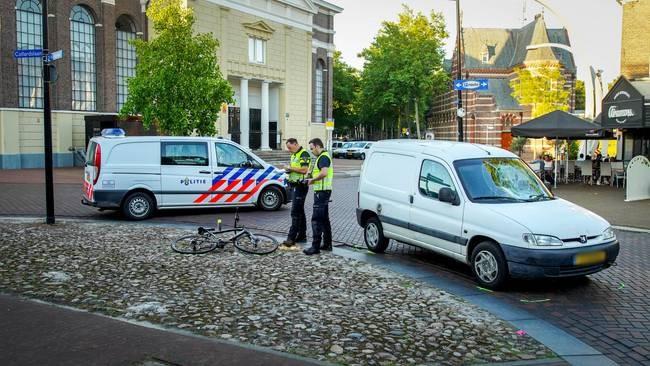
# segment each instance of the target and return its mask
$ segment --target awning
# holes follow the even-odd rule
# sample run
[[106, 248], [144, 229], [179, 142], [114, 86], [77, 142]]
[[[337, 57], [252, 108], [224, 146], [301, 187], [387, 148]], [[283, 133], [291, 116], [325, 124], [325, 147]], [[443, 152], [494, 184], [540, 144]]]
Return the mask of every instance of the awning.
[[536, 118], [517, 126], [511, 128], [512, 135], [515, 136], [539, 138], [543, 137], [552, 138], [577, 140], [578, 139], [602, 139], [602, 131], [600, 126], [596, 124], [582, 119], [564, 111], [557, 110]]

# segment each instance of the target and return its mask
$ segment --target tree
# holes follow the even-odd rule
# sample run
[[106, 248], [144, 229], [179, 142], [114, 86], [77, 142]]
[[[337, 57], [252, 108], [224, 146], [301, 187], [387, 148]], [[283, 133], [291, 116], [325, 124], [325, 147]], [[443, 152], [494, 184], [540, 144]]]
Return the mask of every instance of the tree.
[[396, 127], [400, 129], [402, 117], [413, 121], [411, 111], [415, 111], [414, 102], [419, 104], [420, 121], [424, 119], [422, 115], [427, 108], [424, 104], [428, 103], [433, 92], [444, 87], [447, 77], [442, 67], [444, 57], [443, 40], [447, 37], [443, 15], [432, 11], [428, 17], [419, 12], [415, 12], [405, 5], [396, 22], [385, 21], [371, 45], [360, 53], [365, 60], [361, 83], [359, 112], [362, 120], [378, 125], [381, 120], [396, 120]]
[[[522, 68], [515, 68], [516, 78], [510, 81], [510, 86], [513, 91], [511, 95], [522, 105], [529, 105], [532, 109], [532, 118], [538, 117], [556, 110], [568, 111], [569, 107], [570, 92], [566, 89], [565, 84], [566, 80], [563, 76], [560, 68], [556, 66], [538, 66], [540, 67]], [[528, 139], [522, 137], [518, 137], [513, 140], [512, 149], [521, 155], [524, 146]]]
[[333, 80], [333, 116], [336, 123], [336, 129], [349, 132], [358, 121], [358, 103], [360, 83], [360, 76], [358, 71], [343, 61], [339, 50], [334, 53]]
[[163, 133], [173, 135], [213, 135], [217, 133], [215, 125], [222, 104], [232, 102], [233, 90], [229, 83], [223, 78], [218, 65], [216, 54], [219, 44], [212, 34], [200, 34], [194, 35], [192, 30], [195, 20], [192, 9], [182, 7], [182, 0], [151, 0], [146, 15], [153, 23], [155, 38], [149, 41], [133, 40], [138, 60], [135, 77], [128, 80], [128, 99], [120, 112], [121, 116], [141, 114], [145, 128], [155, 124]]
[[509, 82], [513, 91], [512, 96], [522, 105], [528, 105], [532, 107], [532, 119], [556, 110], [568, 111], [570, 93], [565, 86], [565, 80], [559, 67], [551, 66], [542, 66], [533, 68], [516, 68], [515, 71], [517, 77]]
[[580, 80], [576, 80], [575, 95], [575, 110], [585, 110], [585, 86], [584, 81]]

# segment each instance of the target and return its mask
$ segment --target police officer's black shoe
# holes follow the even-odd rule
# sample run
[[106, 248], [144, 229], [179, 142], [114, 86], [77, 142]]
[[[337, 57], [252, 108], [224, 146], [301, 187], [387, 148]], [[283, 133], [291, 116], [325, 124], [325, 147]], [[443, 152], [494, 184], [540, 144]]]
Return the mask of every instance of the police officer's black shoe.
[[332, 251], [332, 244], [330, 243], [331, 244], [324, 245], [320, 247], [321, 250], [326, 251]]
[[304, 250], [303, 249], [303, 253], [307, 255], [319, 254], [320, 252], [320, 250], [316, 248], [312, 247], [309, 248]]
[[288, 239], [282, 242], [283, 247], [284, 246], [289, 247], [295, 246], [294, 245], [297, 243], [291, 240]]

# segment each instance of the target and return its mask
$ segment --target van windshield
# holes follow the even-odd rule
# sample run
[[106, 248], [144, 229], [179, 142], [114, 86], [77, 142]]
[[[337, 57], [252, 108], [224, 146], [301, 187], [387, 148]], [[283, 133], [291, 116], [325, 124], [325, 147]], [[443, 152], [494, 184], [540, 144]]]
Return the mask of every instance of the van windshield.
[[485, 203], [530, 202], [554, 199], [552, 195], [537, 176], [528, 168], [524, 162], [516, 158], [489, 158], [485, 159], [471, 159], [455, 161], [454, 165], [466, 192], [472, 202]]
[[352, 146], [352, 143], [344, 143], [342, 147], [343, 148], [348, 148]]
[[368, 143], [364, 142], [356, 142], [358, 143], [354, 143], [352, 147], [357, 148], [362, 148]]

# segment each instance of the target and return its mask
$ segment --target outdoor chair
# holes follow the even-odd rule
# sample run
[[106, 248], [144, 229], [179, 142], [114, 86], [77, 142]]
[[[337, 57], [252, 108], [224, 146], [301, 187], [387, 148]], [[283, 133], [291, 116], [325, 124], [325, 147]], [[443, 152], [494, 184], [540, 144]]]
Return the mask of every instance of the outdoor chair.
[[619, 181], [622, 180], [623, 182], [623, 187], [625, 187], [626, 179], [626, 174], [623, 162], [621, 161], [617, 161], [619, 162], [612, 162], [611, 165], [611, 173], [612, 177], [611, 181], [611, 185], [616, 184], [617, 189], [619, 186]]
[[600, 167], [600, 175], [601, 183], [603, 178], [607, 178], [609, 184], [610, 181], [611, 183], [612, 173], [612, 163], [608, 162], [601, 162]]
[[593, 174], [592, 163], [592, 161], [588, 160], [584, 160], [586, 161], [580, 161], [578, 162], [581, 172], [582, 181], [583, 183], [587, 182], [591, 183], [591, 178]]
[[572, 160], [568, 162], [568, 180], [572, 182], [575, 181], [575, 176], [576, 162]]

